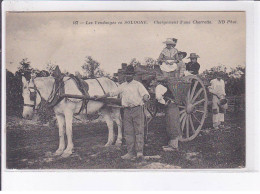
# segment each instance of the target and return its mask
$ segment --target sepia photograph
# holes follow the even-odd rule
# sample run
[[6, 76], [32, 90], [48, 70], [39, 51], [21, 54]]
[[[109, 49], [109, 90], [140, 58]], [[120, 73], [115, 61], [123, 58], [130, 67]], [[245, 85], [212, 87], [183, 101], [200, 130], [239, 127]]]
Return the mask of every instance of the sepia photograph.
[[100, 169], [122, 170], [161, 169], [166, 170], [195, 169], [246, 169], [246, 107], [245, 103], [246, 89], [246, 11], [123, 11], [27, 12], [6, 12], [5, 50], [6, 101], [5, 147], [6, 151], [5, 162], [7, 170], [36, 170], [75, 169], [79, 170]]

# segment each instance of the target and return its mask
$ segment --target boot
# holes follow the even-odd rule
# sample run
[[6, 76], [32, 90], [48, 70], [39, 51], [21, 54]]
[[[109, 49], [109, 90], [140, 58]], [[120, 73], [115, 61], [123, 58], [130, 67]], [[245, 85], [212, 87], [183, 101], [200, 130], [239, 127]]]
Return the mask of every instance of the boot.
[[220, 122], [216, 122], [214, 124], [213, 122], [213, 127], [216, 131], [217, 130], [219, 129]]
[[178, 150], [178, 139], [173, 139], [175, 140], [170, 140], [167, 146], [163, 146], [163, 150], [166, 151], [174, 151]]
[[134, 154], [128, 153], [123, 156], [120, 157], [124, 160], [131, 160], [135, 158]]
[[144, 158], [143, 153], [142, 152], [138, 152], [137, 155], [137, 159], [139, 160], [143, 160]]
[[178, 139], [173, 139], [175, 140], [170, 140], [169, 142], [169, 146], [173, 147], [175, 149], [179, 148], [178, 147]]

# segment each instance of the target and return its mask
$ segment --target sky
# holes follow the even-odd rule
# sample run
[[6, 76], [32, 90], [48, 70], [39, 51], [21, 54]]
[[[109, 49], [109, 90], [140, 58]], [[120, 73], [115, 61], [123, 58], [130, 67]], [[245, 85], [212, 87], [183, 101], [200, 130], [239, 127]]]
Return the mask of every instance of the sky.
[[[59, 66], [62, 71], [68, 71], [73, 74], [77, 71], [82, 72], [82, 67], [86, 56], [90, 56], [101, 64], [101, 68], [106, 72], [111, 74], [116, 72], [121, 67], [121, 63], [129, 63], [133, 57], [142, 62], [148, 57], [157, 59], [160, 53], [165, 46], [164, 41], [168, 38], [174, 38], [178, 39], [176, 47], [179, 51], [184, 51], [188, 53], [197, 53], [200, 57], [198, 61], [201, 66], [200, 72], [206, 69], [222, 64], [228, 67], [245, 66], [246, 62], [246, 33], [245, 12], [9, 12], [6, 16], [6, 68], [12, 72], [16, 71], [20, 61], [24, 58], [28, 58], [33, 68], [44, 69], [49, 62]], [[145, 24], [124, 24], [125, 21], [132, 21], [145, 22]], [[117, 24], [95, 24], [95, 22], [113, 22]], [[172, 22], [170, 24], [157, 24], [156, 21]], [[84, 24], [73, 25], [74, 20]], [[180, 24], [181, 21], [185, 21], [189, 24]], [[195, 21], [203, 21], [200, 25]], [[218, 23], [224, 19], [225, 23]], [[86, 24], [87, 21], [93, 24]], [[123, 24], [118, 24], [118, 22], [123, 22]], [[188, 62], [187, 58], [183, 61]]]

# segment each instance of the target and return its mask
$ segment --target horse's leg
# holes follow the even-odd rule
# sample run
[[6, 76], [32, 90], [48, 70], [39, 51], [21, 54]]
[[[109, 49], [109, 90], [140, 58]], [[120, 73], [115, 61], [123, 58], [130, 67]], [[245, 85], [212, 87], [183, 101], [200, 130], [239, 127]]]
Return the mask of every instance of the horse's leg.
[[117, 146], [121, 146], [122, 142], [122, 120], [121, 116], [120, 109], [115, 109], [114, 113], [115, 119], [115, 121], [118, 127], [118, 134], [117, 139], [115, 145]]
[[57, 122], [58, 122], [59, 132], [59, 146], [55, 153], [55, 155], [61, 155], [63, 152], [65, 148], [65, 142], [64, 137], [65, 131], [64, 126], [65, 128], [65, 120], [64, 115], [58, 114], [56, 114]]
[[105, 147], [112, 145], [114, 141], [114, 135], [113, 124], [113, 120], [108, 110], [103, 109], [101, 112], [102, 112], [103, 116], [108, 128], [108, 140], [106, 144], [105, 143]]
[[73, 147], [72, 134], [73, 136], [72, 131], [72, 126], [73, 116], [73, 112], [69, 110], [65, 112], [65, 117], [66, 127], [67, 143], [68, 141], [67, 146], [62, 155], [62, 157], [67, 158], [65, 157], [69, 157], [72, 153]]

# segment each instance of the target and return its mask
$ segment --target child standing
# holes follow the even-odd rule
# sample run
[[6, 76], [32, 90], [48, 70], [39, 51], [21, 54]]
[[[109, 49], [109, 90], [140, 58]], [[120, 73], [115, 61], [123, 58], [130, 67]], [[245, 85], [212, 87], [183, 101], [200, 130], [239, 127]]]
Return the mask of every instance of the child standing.
[[184, 62], [182, 60], [188, 55], [186, 54], [188, 53], [184, 52], [179, 51], [178, 54], [177, 59], [178, 57], [178, 64], [177, 62], [179, 72], [177, 73], [179, 73], [179, 77], [183, 77], [184, 75], [185, 70], [186, 72], [186, 66]]

